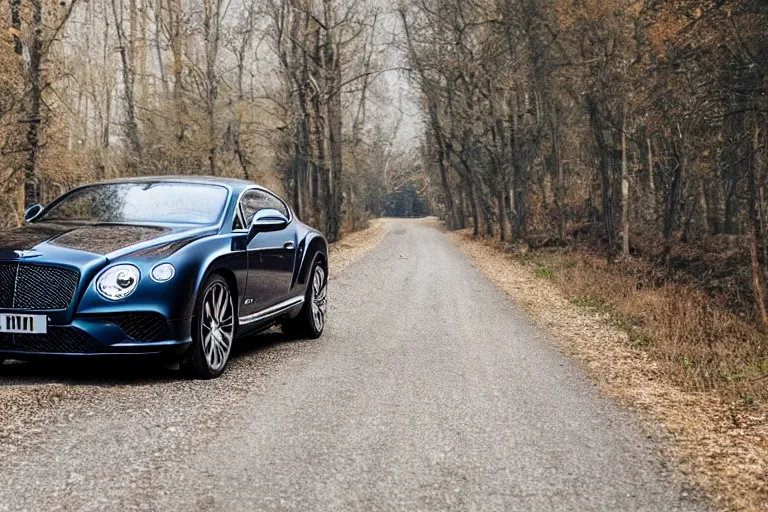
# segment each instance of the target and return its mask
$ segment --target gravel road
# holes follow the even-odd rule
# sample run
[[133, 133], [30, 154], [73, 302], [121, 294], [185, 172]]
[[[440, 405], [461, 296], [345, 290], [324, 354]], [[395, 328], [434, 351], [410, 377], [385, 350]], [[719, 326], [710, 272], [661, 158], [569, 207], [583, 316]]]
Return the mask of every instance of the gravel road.
[[0, 368], [0, 510], [583, 510], [703, 510], [703, 506], [661, 462], [657, 448], [629, 415], [598, 393], [575, 365], [554, 349], [545, 334], [533, 327], [523, 312], [476, 271], [438, 230], [420, 221], [392, 221], [383, 243], [330, 281], [330, 322], [321, 340], [290, 342], [273, 332], [242, 343], [225, 377], [209, 382], [183, 381], [171, 371], [98, 365], [63, 370], [48, 366], [7, 364]]

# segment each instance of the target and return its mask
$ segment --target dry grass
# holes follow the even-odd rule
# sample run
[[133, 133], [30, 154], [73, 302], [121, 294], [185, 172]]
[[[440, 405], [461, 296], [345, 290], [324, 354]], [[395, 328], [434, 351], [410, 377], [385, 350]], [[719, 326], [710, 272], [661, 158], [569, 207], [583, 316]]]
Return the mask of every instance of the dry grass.
[[329, 250], [330, 267], [329, 272], [331, 276], [339, 274], [346, 266], [355, 261], [377, 246], [383, 239], [386, 234], [389, 230], [389, 225], [385, 219], [375, 219], [369, 222], [368, 228], [355, 232], [344, 235], [340, 241], [330, 245]]
[[644, 349], [658, 362], [665, 377], [690, 390], [717, 390], [728, 398], [741, 400], [748, 404], [757, 401], [768, 401], [768, 346], [765, 342], [766, 334], [751, 319], [741, 316], [715, 298], [694, 287], [665, 282], [651, 265], [636, 260], [610, 265], [603, 259], [580, 252], [539, 252], [527, 257], [526, 262], [551, 273], [550, 277], [573, 303], [605, 313], [613, 323], [627, 332], [634, 347]]
[[[653, 431], [662, 430], [669, 441], [663, 445], [667, 456], [680, 462], [681, 470], [708, 492], [715, 503], [725, 509], [753, 511], [768, 510], [768, 408], [742, 399], [733, 399], [735, 380], [723, 380], [723, 376], [733, 374], [735, 366], [727, 363], [717, 377], [703, 374], [718, 366], [716, 358], [745, 361], [755, 348], [746, 343], [747, 347], [727, 347], [727, 342], [712, 342], [719, 336], [735, 341], [733, 337], [744, 336], [746, 340], [756, 339], [743, 320], [714, 305], [698, 292], [674, 287], [646, 288], [636, 286], [637, 271], [625, 268], [614, 276], [599, 265], [592, 267], [586, 262], [571, 261], [568, 267], [564, 261], [511, 258], [494, 244], [471, 238], [467, 232], [448, 234], [456, 244], [487, 277], [528, 311], [538, 324], [548, 329], [562, 350], [583, 362], [585, 371], [606, 394], [617, 398], [641, 414]], [[688, 354], [700, 357], [705, 354], [711, 359], [697, 365], [698, 370], [689, 371], [690, 365], [680, 360]], [[569, 298], [564, 290], [580, 290]], [[759, 380], [747, 386], [757, 391]], [[688, 329], [689, 322], [704, 322]], [[628, 318], [640, 312], [642, 318]]]

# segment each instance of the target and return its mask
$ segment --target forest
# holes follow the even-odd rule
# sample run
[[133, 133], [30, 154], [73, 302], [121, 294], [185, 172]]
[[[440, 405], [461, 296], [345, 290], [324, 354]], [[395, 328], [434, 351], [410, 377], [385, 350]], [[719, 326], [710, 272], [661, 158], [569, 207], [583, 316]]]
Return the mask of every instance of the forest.
[[[189, 385], [158, 375], [96, 377], [71, 366], [26, 365], [3, 361], [0, 445], [8, 445], [8, 482], [46, 482], [63, 492], [17, 492], [13, 485], [0, 486], [10, 499], [42, 499], [71, 504], [115, 503], [114, 509], [180, 502], [161, 475], [187, 476], [189, 503], [215, 505], [247, 497], [299, 508], [380, 503], [382, 508], [498, 503], [591, 509], [683, 497], [679, 507], [662, 500], [656, 509], [693, 509], [699, 483], [730, 510], [768, 510], [768, 0], [2, 0], [0, 15], [0, 235], [23, 224], [25, 210], [85, 183], [139, 175], [210, 175], [255, 181], [287, 199], [299, 219], [323, 231], [330, 243], [327, 272], [316, 273], [301, 311], [326, 310], [329, 274], [331, 338], [295, 343], [274, 329], [237, 355], [236, 369], [217, 386]], [[136, 449], [72, 450], [111, 436], [117, 423]], [[114, 487], [110, 478], [89, 478], [128, 454], [126, 485]], [[262, 313], [288, 314], [283, 302], [244, 317], [228, 316], [232, 328]], [[152, 425], [126, 405], [133, 399], [156, 411]], [[204, 487], [192, 461], [217, 461], [214, 473], [203, 468]], [[252, 484], [232, 495], [232, 474]], [[94, 470], [73, 484], [74, 464]], [[299, 254], [304, 247], [287, 240], [284, 255]], [[204, 426], [190, 445], [186, 425]], [[383, 461], [391, 464], [389, 479], [377, 474]], [[515, 452], [521, 438], [536, 449]], [[656, 491], [656, 481], [676, 487]], [[269, 470], [253, 479], [253, 468]]]
[[395, 154], [392, 144], [401, 115], [397, 109], [384, 110], [381, 105], [397, 105], [397, 96], [379, 78], [391, 58], [387, 17], [396, 19], [373, 2], [282, 0], [201, 0], [11, 0], [0, 5], [0, 14], [5, 23], [0, 49], [0, 217], [4, 228], [18, 226], [25, 206], [48, 201], [76, 185], [95, 180], [138, 175], [172, 175], [205, 174], [254, 180], [287, 196], [301, 219], [324, 229], [331, 241], [339, 238], [342, 229], [353, 230], [364, 226], [368, 216], [378, 214], [387, 174]]
[[7, 27], [0, 41], [0, 207], [4, 229], [19, 225], [24, 206], [48, 201], [77, 184], [99, 179], [152, 174], [207, 174], [255, 180], [286, 195], [300, 218], [323, 229], [332, 241], [381, 214], [438, 215], [449, 229], [469, 229], [513, 249], [567, 248], [582, 250], [614, 263], [640, 259], [653, 265], [655, 280], [691, 283], [720, 298], [731, 310], [768, 326], [764, 289], [768, 260], [767, 135], [768, 5], [759, 0], [260, 0], [10, 0], [0, 6]]
[[577, 245], [614, 261], [642, 256], [672, 273], [685, 274], [725, 293], [768, 325], [764, 298], [768, 204], [766, 197], [766, 88], [768, 84], [768, 5], [758, 0], [715, 1], [532, 0], [424, 2], [401, 3], [398, 11], [402, 22], [404, 48], [421, 94], [425, 129], [424, 151], [432, 178], [431, 196], [450, 228], [472, 227], [474, 233], [497, 237], [501, 242], [535, 247]]

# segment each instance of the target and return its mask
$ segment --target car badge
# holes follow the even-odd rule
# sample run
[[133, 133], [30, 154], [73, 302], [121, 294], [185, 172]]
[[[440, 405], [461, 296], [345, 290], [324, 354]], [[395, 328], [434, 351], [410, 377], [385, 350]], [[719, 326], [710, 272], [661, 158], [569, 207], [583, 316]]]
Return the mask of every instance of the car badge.
[[39, 256], [39, 253], [29, 250], [14, 250], [14, 253], [20, 258], [28, 258], [32, 257]]

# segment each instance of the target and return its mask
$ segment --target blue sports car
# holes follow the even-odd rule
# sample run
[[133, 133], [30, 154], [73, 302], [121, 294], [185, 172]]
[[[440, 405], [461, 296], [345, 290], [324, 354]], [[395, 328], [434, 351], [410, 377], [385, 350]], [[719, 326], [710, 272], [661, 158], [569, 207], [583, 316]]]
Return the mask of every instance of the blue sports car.
[[0, 364], [6, 358], [23, 359], [45, 356], [78, 357], [149, 354], [171, 357], [198, 378], [215, 378], [224, 371], [235, 339], [279, 324], [287, 336], [317, 339], [324, 329], [327, 306], [328, 247], [324, 235], [300, 222], [285, 201], [265, 188], [246, 181], [200, 177], [149, 177], [108, 181], [74, 188], [45, 207], [36, 204], [25, 211], [25, 225], [0, 237]]

